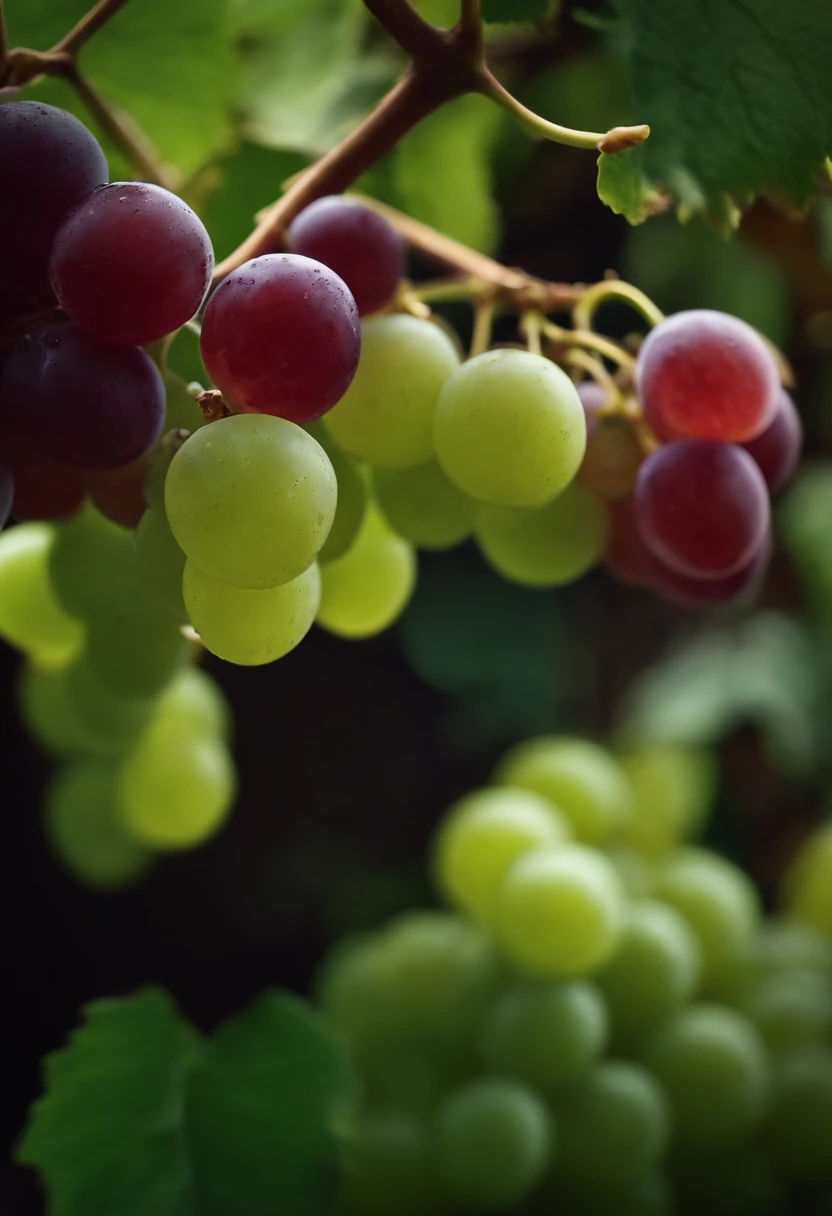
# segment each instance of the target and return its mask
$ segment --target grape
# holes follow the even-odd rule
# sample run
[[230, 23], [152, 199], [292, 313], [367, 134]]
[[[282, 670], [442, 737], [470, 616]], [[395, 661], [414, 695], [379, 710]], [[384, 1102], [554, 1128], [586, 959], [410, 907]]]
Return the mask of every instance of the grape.
[[618, 844], [613, 847], [605, 846], [604, 854], [617, 873], [624, 889], [629, 896], [638, 899], [651, 895], [655, 880], [655, 867], [645, 858], [625, 845]]
[[577, 478], [585, 488], [604, 499], [619, 499], [631, 493], [640, 467], [646, 455], [631, 422], [625, 418], [611, 417], [597, 421], [587, 439], [586, 451]]
[[132, 744], [151, 718], [153, 706], [151, 701], [121, 696], [99, 681], [82, 657], [61, 673], [64, 678], [64, 692], [71, 712], [76, 715], [85, 734], [93, 738], [96, 754], [117, 755]]
[[182, 582], [186, 558], [173, 536], [163, 509], [153, 508], [146, 511], [139, 523], [134, 539], [136, 571], [141, 590], [153, 600], [154, 604], [165, 612], [177, 623], [188, 623], [188, 618], [183, 599]]
[[583, 457], [586, 443], [586, 422], [578, 393], [566, 374], [548, 359], [523, 351], [504, 349], [488, 352], [467, 361], [446, 382], [435, 410], [434, 435], [437, 457], [446, 474], [466, 493], [493, 506], [537, 509], [560, 493], [576, 475]]
[[689, 847], [679, 851], [663, 864], [657, 875], [655, 897], [673, 906], [686, 920], [697, 937], [702, 951], [703, 979], [706, 984], [717, 983], [740, 963], [749, 950], [760, 919], [759, 898], [751, 882], [741, 870], [721, 857], [697, 848]]
[[591, 1183], [602, 1177], [607, 1184], [634, 1182], [659, 1162], [670, 1138], [670, 1114], [666, 1097], [652, 1075], [639, 1065], [614, 1061], [605, 1061], [596, 1065], [556, 1102], [555, 1112], [558, 1130], [558, 1170], [566, 1177]]
[[148, 464], [147, 455], [143, 455], [127, 465], [115, 470], [89, 470], [87, 477], [87, 483], [92, 503], [102, 515], [113, 522], [131, 530], [137, 527], [147, 507], [144, 495], [144, 486]]
[[812, 1180], [832, 1177], [832, 1051], [820, 1047], [792, 1053], [780, 1060], [775, 1067], [771, 1109], [767, 1123], [766, 1143], [777, 1164], [789, 1178]]
[[625, 1045], [633, 1044], [661, 1022], [679, 1011], [693, 995], [699, 981], [701, 970], [701, 954], [697, 939], [682, 917], [671, 908], [652, 901], [644, 901], [631, 906], [616, 954], [596, 978], [609, 1010], [616, 1040]]
[[607, 407], [609, 400], [609, 394], [603, 386], [593, 379], [587, 379], [577, 385], [576, 389], [584, 411], [588, 438], [599, 425], [599, 414]]
[[69, 765], [59, 772], [47, 792], [45, 806], [46, 828], [52, 849], [74, 877], [92, 886], [108, 889], [129, 885], [144, 875], [151, 862], [151, 854], [125, 832], [116, 815], [117, 770], [114, 766], [98, 760], [81, 760]]
[[52, 106], [32, 101], [11, 101], [0, 106], [0, 182], [5, 183], [0, 199], [0, 297], [9, 294], [22, 308], [50, 300], [48, 262], [52, 240], [67, 210], [91, 191], [108, 181], [106, 158], [94, 137], [74, 116]]
[[204, 736], [212, 735], [226, 741], [230, 738], [232, 725], [230, 709], [220, 688], [212, 678], [199, 668], [191, 667], [185, 669], [173, 680], [157, 703], [153, 721], [165, 723], [163, 729], [175, 730], [188, 726], [196, 732]]
[[367, 501], [367, 490], [364, 478], [355, 461], [340, 450], [330, 437], [324, 424], [319, 422], [308, 426], [309, 433], [320, 443], [330, 460], [337, 483], [337, 503], [331, 529], [318, 555], [319, 564], [341, 557], [351, 546], [359, 530], [364, 517]]
[[[813, 832], [803, 844], [785, 877], [783, 895], [783, 902], [788, 913], [797, 920], [819, 929], [832, 937], [832, 824], [824, 824]], [[2, 580], [2, 567], [0, 567], [0, 580]]]
[[189, 726], [170, 731], [163, 720], [149, 724], [121, 766], [118, 783], [118, 809], [125, 827], [136, 840], [152, 848], [171, 850], [194, 847], [215, 833], [228, 816], [235, 797], [235, 775], [233, 762], [223, 742], [215, 737], [202, 735]]
[[73, 712], [66, 693], [66, 676], [64, 670], [44, 670], [28, 662], [23, 671], [20, 688], [20, 711], [27, 728], [41, 749], [56, 757], [66, 757], [87, 751], [97, 753], [96, 740], [85, 728], [77, 713]]
[[570, 837], [569, 825], [552, 804], [538, 794], [521, 790], [505, 788], [474, 791], [457, 801], [446, 814], [437, 834], [434, 850], [436, 880], [444, 895], [453, 903], [465, 910], [486, 919], [490, 916], [501, 880], [513, 861], [531, 849], [558, 845]]
[[448, 479], [435, 460], [406, 470], [375, 469], [373, 479], [377, 502], [388, 522], [397, 533], [418, 547], [431, 550], [443, 550], [459, 544], [472, 533], [477, 505]]
[[4, 417], [0, 421], [0, 450], [13, 475], [13, 499], [11, 512], [16, 519], [31, 521], [55, 521], [69, 518], [79, 510], [85, 498], [89, 471], [69, 467], [55, 461], [39, 449], [35, 443]]
[[396, 620], [404, 609], [413, 591], [416, 575], [416, 561], [412, 546], [392, 532], [374, 507], [369, 506], [355, 543], [344, 556], [326, 564], [321, 571], [321, 600], [316, 620], [319, 625], [336, 635], [348, 638], [365, 638], [381, 632]]
[[406, 315], [386, 315], [365, 320], [362, 326], [362, 351], [355, 378], [341, 401], [326, 417], [326, 425], [335, 442], [347, 452], [376, 466], [394, 469], [414, 467], [427, 462], [433, 455], [433, 422], [440, 391], [460, 364], [457, 349], [445, 331], [433, 322]]
[[632, 791], [631, 809], [622, 829], [624, 841], [648, 858], [657, 859], [672, 851], [686, 838], [696, 835], [703, 826], [713, 798], [716, 774], [712, 757], [704, 750], [671, 743], [657, 743], [634, 746], [618, 757]]
[[150, 357], [137, 347], [106, 343], [70, 322], [55, 322], [25, 335], [10, 349], [0, 381], [3, 408], [51, 458], [74, 467], [109, 469], [124, 466], [148, 450], [160, 435], [164, 419], [164, 387], [160, 374]]
[[673, 1162], [676, 1187], [683, 1216], [781, 1216], [789, 1210], [782, 1180], [770, 1156], [755, 1145], [738, 1151], [734, 1149], [717, 1155], [686, 1155]]
[[398, 1036], [400, 1007], [389, 981], [389, 955], [386, 939], [380, 935], [369, 937], [349, 938], [337, 944], [326, 957], [317, 979], [321, 1007], [334, 1028], [347, 1039], [352, 1056], [358, 1060], [364, 1070], [375, 1070], [380, 1060], [383, 1067], [389, 1062], [389, 1046]]
[[658, 324], [644, 340], [636, 365], [636, 386], [648, 422], [662, 440], [688, 438], [740, 443], [755, 438], [772, 422], [777, 406], [780, 389], [777, 365], [765, 343], [751, 327], [736, 317], [710, 310], [694, 310], [677, 313]]
[[109, 613], [114, 600], [134, 591], [134, 566], [131, 534], [107, 519], [93, 507], [89, 505], [72, 520], [54, 529], [54, 540], [49, 553], [49, 574], [55, 593], [65, 610], [80, 621], [89, 622]]
[[192, 435], [178, 450], [170, 463], [165, 486], [165, 507], [172, 534], [193, 565], [220, 582], [251, 590], [271, 588], [296, 578], [311, 565], [329, 533], [336, 507], [337, 487], [331, 463], [320, 445], [300, 428], [284, 419], [240, 414], [217, 421]]
[[517, 983], [505, 990], [486, 1010], [480, 1027], [479, 1042], [481, 1055], [488, 1069], [495, 1074], [519, 1079], [544, 1090], [573, 1082], [601, 1056], [608, 1038], [608, 1019], [605, 1005], [594, 985], [584, 980], [562, 983]]
[[671, 1105], [675, 1139], [681, 1147], [711, 1151], [737, 1146], [747, 1140], [764, 1115], [769, 1087], [768, 1063], [763, 1044], [750, 1022], [734, 1011], [714, 1005], [697, 1005], [682, 1011], [661, 1027], [647, 1044], [644, 1059], [666, 1091]]
[[364, 1063], [367, 1100], [371, 1107], [391, 1107], [396, 1110], [422, 1115], [430, 1114], [452, 1086], [467, 1078], [473, 1070], [470, 1064], [468, 1046], [455, 1043], [449, 1047], [431, 1042], [393, 1040], [384, 1050], [374, 1052], [369, 1063]]
[[665, 566], [682, 575], [695, 578], [726, 577], [747, 566], [761, 550], [769, 529], [769, 503], [765, 483], [758, 467], [748, 453], [738, 446], [702, 441], [692, 440], [672, 443], [653, 452], [640, 468], [635, 493], [635, 509], [639, 530], [649, 551]]
[[203, 415], [195, 398], [189, 390], [188, 383], [168, 367], [162, 372], [166, 391], [166, 407], [165, 430], [184, 430], [192, 433], [207, 424], [207, 419]]
[[59, 303], [70, 319], [104, 341], [144, 346], [178, 329], [197, 313], [209, 287], [213, 265], [213, 253], [207, 232], [196, 214], [180, 198], [157, 185], [143, 182], [118, 182], [107, 185], [84, 198], [66, 215], [51, 247], [50, 270], [52, 285]]
[[[550, 1211], [571, 1216], [648, 1216], [675, 1216], [676, 1211], [670, 1186], [664, 1176], [652, 1170], [645, 1175], [625, 1183], [607, 1182], [602, 1174], [591, 1180], [556, 1177], [553, 1197], [555, 1201]], [[739, 1216], [738, 1212], [732, 1212], [730, 1216]]]
[[406, 249], [404, 240], [386, 219], [368, 207], [346, 197], [334, 195], [318, 199], [302, 211], [291, 224], [286, 235], [287, 246], [293, 252], [321, 262], [341, 277], [353, 295], [359, 315], [375, 312], [389, 301], [404, 274]]
[[435, 1151], [441, 1178], [448, 1191], [460, 1205], [486, 1211], [510, 1211], [532, 1191], [543, 1177], [552, 1150], [553, 1130], [543, 1103], [527, 1088], [510, 1080], [480, 1079], [456, 1090], [441, 1105], [435, 1121]]
[[773, 918], [764, 922], [756, 939], [751, 962], [757, 978], [786, 975], [794, 971], [815, 970], [832, 977], [832, 941], [819, 930], [798, 921]]
[[10, 515], [14, 496], [14, 480], [12, 472], [6, 463], [0, 457], [0, 530], [4, 527]]
[[603, 504], [581, 485], [569, 485], [555, 500], [533, 510], [521, 511], [504, 507], [482, 506], [477, 517], [475, 533], [478, 545], [490, 564], [505, 578], [523, 585], [538, 587], [556, 586], [575, 581], [595, 565], [603, 553], [606, 540], [607, 520]]
[[832, 1041], [832, 976], [819, 974], [811, 970], [793, 970], [785, 977], [776, 974], [758, 984], [740, 1003], [741, 1010], [756, 1026], [771, 1053], [806, 1047], [821, 1046]]
[[344, 1173], [345, 1206], [348, 1216], [389, 1216], [394, 1209], [398, 1216], [442, 1216], [445, 1206], [434, 1173], [430, 1140], [427, 1127], [423, 1121], [412, 1115], [396, 1111], [388, 1111], [381, 1115], [370, 1115], [362, 1119], [353, 1138], [348, 1142]]
[[140, 699], [151, 698], [159, 693], [186, 660], [189, 644], [169, 614], [141, 596], [137, 584], [130, 590], [112, 601], [109, 606], [90, 626], [84, 656], [92, 674], [101, 685], [120, 695]]
[[607, 839], [625, 823], [630, 801], [630, 793], [625, 776], [615, 759], [601, 747], [588, 741], [570, 737], [544, 736], [520, 743], [506, 753], [497, 768], [495, 778], [499, 783], [531, 790], [549, 799], [567, 818], [577, 838], [585, 843], [596, 844]]
[[273, 254], [254, 258], [230, 273], [210, 298], [203, 317], [200, 345], [204, 365], [215, 384], [232, 403], [247, 411], [275, 415], [300, 423], [318, 418], [342, 398], [355, 374], [361, 347], [361, 332], [354, 298], [338, 275], [314, 260], [296, 255]]
[[655, 558], [649, 559], [650, 583], [653, 590], [669, 601], [689, 609], [706, 608], [721, 604], [750, 600], [758, 592], [771, 558], [773, 543], [769, 532], [759, 550], [749, 563], [730, 575], [719, 578], [694, 578], [680, 574], [665, 567]]
[[758, 465], [764, 477], [770, 494], [775, 494], [784, 488], [793, 475], [799, 459], [803, 440], [803, 431], [800, 417], [790, 395], [781, 388], [779, 395], [777, 409], [773, 419], [762, 433], [742, 445]]
[[625, 916], [623, 891], [615, 871], [602, 856], [583, 846], [567, 844], [559, 848], [539, 848], [519, 857], [506, 872], [497, 892], [493, 918], [496, 933], [510, 959], [521, 969], [545, 978], [580, 976], [596, 970], [610, 958], [619, 940]]
[[240, 665], [262, 665], [283, 657], [298, 645], [312, 626], [319, 603], [321, 582], [318, 567], [314, 564], [290, 581], [273, 588], [249, 590], [219, 582], [203, 572], [189, 560], [184, 567], [183, 590], [185, 606], [192, 624], [207, 649], [230, 662]]
[[46, 524], [27, 523], [0, 534], [0, 634], [7, 642], [35, 658], [42, 666], [53, 667], [67, 663], [79, 650], [83, 641], [83, 630], [80, 624], [66, 613], [56, 597], [49, 576], [50, 551], [54, 542], [54, 530]]
[[608, 537], [603, 559], [606, 569], [622, 582], [641, 587], [649, 585], [655, 561], [649, 553], [639, 531], [635, 511], [635, 503], [633, 495], [610, 502], [608, 509]]

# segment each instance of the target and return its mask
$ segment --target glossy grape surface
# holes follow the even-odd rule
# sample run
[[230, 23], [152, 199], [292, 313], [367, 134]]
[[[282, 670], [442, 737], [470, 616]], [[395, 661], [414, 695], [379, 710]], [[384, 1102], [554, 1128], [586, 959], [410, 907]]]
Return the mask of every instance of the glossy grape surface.
[[781, 388], [776, 413], [767, 428], [753, 439], [742, 445], [759, 466], [771, 494], [777, 494], [789, 482], [796, 468], [800, 456], [803, 440], [803, 430], [801, 420], [791, 396]]

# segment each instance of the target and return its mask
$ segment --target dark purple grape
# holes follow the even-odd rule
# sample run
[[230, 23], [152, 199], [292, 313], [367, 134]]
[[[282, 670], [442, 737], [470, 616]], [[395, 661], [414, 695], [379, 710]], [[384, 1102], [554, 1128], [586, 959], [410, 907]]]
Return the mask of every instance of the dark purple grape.
[[50, 265], [53, 286], [59, 302], [71, 319], [103, 340], [144, 346], [176, 330], [197, 313], [207, 292], [213, 267], [213, 252], [208, 234], [198, 216], [179, 197], [156, 185], [130, 182], [109, 184], [81, 201], [65, 218], [55, 238]]
[[376, 311], [388, 303], [405, 271], [406, 243], [389, 222], [370, 208], [344, 196], [332, 195], [315, 201], [299, 214], [287, 230], [287, 245], [291, 251], [323, 263], [342, 278], [352, 293], [360, 316]]
[[588, 379], [579, 383], [576, 388], [584, 410], [588, 436], [594, 431], [598, 424], [600, 411], [605, 408], [608, 403], [609, 397], [604, 388], [596, 381], [592, 379]]
[[748, 564], [730, 575], [713, 579], [693, 578], [678, 574], [664, 566], [653, 556], [649, 566], [649, 584], [656, 593], [673, 603], [689, 609], [704, 609], [751, 599], [758, 590], [771, 558], [772, 546], [771, 536], [768, 532], [761, 548]]
[[803, 431], [801, 421], [791, 396], [781, 388], [777, 411], [771, 424], [756, 438], [742, 445], [755, 461], [762, 472], [770, 493], [775, 494], [783, 488], [791, 478], [798, 462], [803, 442]]
[[52, 106], [32, 101], [11, 101], [0, 105], [0, 300], [5, 311], [24, 311], [51, 299], [48, 268], [50, 249], [56, 232], [68, 210], [92, 190], [108, 182], [108, 170], [104, 155], [94, 136], [74, 116]]
[[0, 459], [0, 528], [4, 527], [11, 513], [14, 491], [14, 479], [12, 471], [4, 461]]
[[120, 468], [147, 451], [158, 438], [164, 421], [165, 395], [161, 376], [151, 358], [138, 347], [106, 343], [71, 322], [55, 322], [22, 337], [9, 351], [0, 382], [0, 408], [9, 420], [53, 459], [69, 466], [93, 469]]

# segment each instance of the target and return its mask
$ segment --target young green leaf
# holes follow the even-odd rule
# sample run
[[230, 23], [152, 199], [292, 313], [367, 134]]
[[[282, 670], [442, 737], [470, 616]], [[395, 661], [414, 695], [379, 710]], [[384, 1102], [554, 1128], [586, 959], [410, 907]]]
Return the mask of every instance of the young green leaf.
[[643, 175], [636, 155], [637, 148], [614, 154], [601, 153], [598, 159], [598, 173], [597, 186], [599, 198], [617, 214], [621, 214], [632, 224], [642, 224], [654, 211], [661, 197]]

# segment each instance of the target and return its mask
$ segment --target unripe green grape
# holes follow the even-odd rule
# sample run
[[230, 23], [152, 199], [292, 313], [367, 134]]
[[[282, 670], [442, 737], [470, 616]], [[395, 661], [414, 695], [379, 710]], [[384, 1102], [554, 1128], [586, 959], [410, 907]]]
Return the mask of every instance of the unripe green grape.
[[822, 931], [828, 936], [832, 936], [832, 824], [825, 823], [808, 837], [786, 874], [783, 885], [783, 905], [790, 916]]
[[55, 538], [49, 554], [49, 574], [57, 596], [66, 611], [81, 621], [90, 622], [107, 612], [113, 600], [134, 589], [133, 542], [132, 533], [109, 520], [88, 503], [75, 517], [55, 527]]
[[624, 894], [615, 871], [602, 856], [583, 846], [567, 844], [559, 848], [543, 848], [527, 853], [514, 862], [505, 874], [498, 888], [493, 913], [495, 931], [510, 960], [522, 970], [544, 978], [576, 977], [596, 971], [611, 957], [618, 943], [625, 919]]
[[388, 1059], [388, 1046], [398, 1032], [398, 1006], [395, 993], [389, 982], [389, 956], [384, 939], [379, 935], [349, 938], [338, 943], [325, 957], [316, 977], [316, 989], [320, 1005], [326, 1018], [346, 1039], [354, 1056], [365, 1072], [372, 1068], [378, 1058]]
[[766, 1146], [783, 1172], [791, 1179], [816, 1180], [832, 1178], [832, 1050], [827, 1046], [788, 1053], [776, 1063], [774, 1071], [772, 1101], [766, 1127]]
[[520, 743], [504, 755], [495, 773], [495, 780], [500, 783], [533, 791], [551, 800], [568, 819], [578, 840], [588, 844], [599, 844], [619, 832], [626, 819], [630, 804], [629, 787], [618, 763], [605, 749], [589, 741], [565, 736], [545, 736]]
[[423, 464], [433, 456], [433, 419], [440, 390], [460, 363], [457, 348], [443, 329], [431, 321], [400, 314], [374, 316], [363, 321], [361, 354], [356, 374], [344, 397], [325, 415], [324, 422], [335, 442], [353, 456], [383, 468], [402, 469]]
[[553, 1127], [545, 1107], [533, 1091], [516, 1082], [496, 1078], [475, 1080], [451, 1093], [439, 1108], [434, 1126], [436, 1158], [442, 1183], [459, 1206], [485, 1211], [511, 1211], [535, 1189], [546, 1171], [553, 1148]]
[[715, 778], [713, 758], [707, 751], [674, 744], [648, 744], [626, 751], [618, 759], [630, 783], [632, 791], [631, 811], [623, 828], [623, 840], [649, 859], [656, 859], [672, 851], [685, 839], [695, 836], [702, 828], [713, 797]]
[[46, 829], [51, 847], [65, 867], [77, 878], [91, 886], [109, 889], [130, 885], [145, 873], [151, 862], [151, 854], [125, 831], [116, 813], [117, 769], [104, 761], [86, 759], [73, 762], [60, 770], [48, 789], [45, 802]]
[[681, 1149], [718, 1152], [740, 1145], [748, 1140], [764, 1116], [769, 1095], [769, 1063], [762, 1040], [748, 1019], [727, 1008], [702, 1004], [683, 1010], [659, 1029], [646, 1044], [643, 1059], [665, 1089], [671, 1106], [675, 1141]]
[[822, 1045], [832, 1042], [832, 977], [813, 971], [795, 970], [784, 976], [771, 976], [757, 984], [740, 1003], [739, 1008], [754, 1023], [771, 1053]]
[[315, 439], [293, 423], [270, 415], [241, 414], [219, 420], [192, 435], [177, 451], [168, 470], [165, 485], [165, 509], [174, 538], [194, 565], [219, 582], [250, 590], [262, 590], [289, 582], [308, 569], [327, 538], [336, 510], [337, 486], [330, 459]]
[[239, 665], [261, 665], [282, 658], [300, 643], [313, 624], [320, 600], [321, 585], [320, 574], [316, 563], [288, 583], [262, 590], [249, 590], [218, 582], [187, 560], [183, 580], [183, 595], [189, 618], [206, 648], [221, 658]]
[[529, 587], [554, 587], [574, 582], [596, 565], [603, 555], [607, 540], [608, 522], [606, 509], [600, 500], [581, 486], [572, 483], [550, 502], [534, 510], [520, 511], [503, 507], [481, 506], [474, 529], [477, 544], [491, 566], [506, 579]]
[[134, 539], [134, 550], [137, 580], [143, 594], [179, 624], [187, 624], [188, 620], [182, 594], [182, 582], [186, 557], [173, 536], [163, 509], [151, 508], [145, 511], [137, 527]]
[[0, 534], [0, 636], [10, 644], [33, 658], [43, 667], [59, 667], [70, 661], [83, 645], [84, 631], [79, 622], [67, 613], [56, 597], [49, 575], [49, 562], [55, 534], [51, 526], [40, 523], [24, 523]]
[[348, 1144], [344, 1169], [344, 1203], [347, 1216], [389, 1216], [394, 1210], [398, 1216], [441, 1216], [448, 1208], [435, 1175], [429, 1131], [426, 1122], [412, 1114], [396, 1111], [387, 1111], [382, 1114], [364, 1116]]
[[528, 981], [516, 983], [497, 996], [484, 1012], [479, 1032], [480, 1053], [488, 1070], [494, 1074], [516, 1078], [544, 1090], [571, 1083], [597, 1061], [606, 1046], [609, 1026], [606, 1007], [597, 988], [587, 981], [537, 983]]
[[397, 533], [418, 547], [430, 550], [443, 550], [459, 544], [471, 534], [477, 509], [475, 502], [455, 486], [446, 476], [436, 461], [429, 462], [408, 470], [375, 469], [373, 481], [377, 502], [388, 522]]
[[306, 428], [325, 450], [331, 462], [337, 483], [337, 503], [333, 522], [328, 536], [318, 555], [318, 562], [322, 564], [342, 556], [349, 548], [357, 535], [364, 517], [367, 501], [367, 488], [365, 480], [357, 463], [337, 446], [321, 421], [309, 424]]
[[175, 730], [186, 725], [202, 735], [213, 735], [228, 742], [232, 732], [231, 710], [220, 687], [206, 672], [197, 667], [188, 667], [178, 674], [161, 696], [154, 709], [154, 722], [164, 722], [166, 729]]
[[634, 899], [642, 899], [651, 896], [655, 882], [655, 867], [645, 858], [627, 846], [605, 847], [604, 854], [616, 871], [627, 894]]
[[437, 884], [445, 897], [453, 904], [484, 919], [490, 918], [500, 883], [509, 867], [519, 857], [534, 848], [556, 846], [570, 838], [569, 826], [556, 808], [540, 795], [525, 790], [489, 788], [475, 791], [458, 800], [447, 812], [439, 828], [434, 845], [434, 868]]
[[412, 545], [398, 536], [392, 531], [374, 506], [370, 503], [358, 535], [350, 549], [342, 557], [328, 563], [321, 569], [321, 598], [316, 620], [318, 624], [330, 632], [345, 638], [366, 638], [382, 632], [401, 615], [414, 589], [416, 577], [416, 558]]
[[132, 591], [123, 594], [89, 626], [83, 660], [100, 683], [119, 695], [146, 700], [159, 694], [188, 658], [189, 644], [171, 615], [144, 599], [135, 583]]
[[509, 348], [487, 352], [465, 362], [447, 381], [438, 400], [434, 422], [434, 440], [437, 458], [447, 476], [467, 494], [490, 505], [526, 509], [540, 507], [564, 490], [576, 474], [584, 454], [586, 439], [585, 414], [573, 383], [559, 367], [541, 356]]
[[32, 663], [27, 663], [22, 673], [20, 687], [20, 712], [27, 729], [42, 750], [55, 757], [68, 757], [85, 752], [99, 753], [95, 738], [86, 730], [80, 717], [73, 709], [67, 697], [65, 669], [54, 670], [42, 669]]
[[93, 737], [97, 754], [117, 755], [133, 744], [152, 717], [154, 705], [152, 700], [123, 697], [99, 680], [83, 656], [63, 672], [65, 695], [71, 711], [76, 714], [85, 733]]

